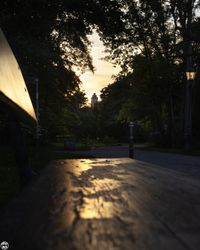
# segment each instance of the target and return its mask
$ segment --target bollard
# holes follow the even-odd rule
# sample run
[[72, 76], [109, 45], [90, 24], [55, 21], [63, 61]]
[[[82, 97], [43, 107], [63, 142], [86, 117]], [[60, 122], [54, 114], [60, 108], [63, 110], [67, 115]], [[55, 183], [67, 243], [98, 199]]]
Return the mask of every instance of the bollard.
[[130, 130], [129, 139], [129, 156], [130, 158], [134, 158], [134, 151], [133, 138], [134, 140], [133, 133], [133, 129], [134, 125], [133, 122], [130, 122], [129, 126]]

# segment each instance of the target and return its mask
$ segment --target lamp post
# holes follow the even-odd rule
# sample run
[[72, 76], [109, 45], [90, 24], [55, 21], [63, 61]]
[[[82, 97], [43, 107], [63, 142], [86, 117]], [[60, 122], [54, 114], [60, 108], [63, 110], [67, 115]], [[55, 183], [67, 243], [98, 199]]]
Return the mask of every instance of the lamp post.
[[40, 110], [39, 105], [39, 79], [35, 77], [29, 76], [28, 78], [27, 76], [28, 83], [32, 85], [34, 85], [34, 89], [35, 95], [34, 97], [35, 101], [35, 111], [37, 120], [36, 127], [36, 146], [40, 145], [39, 144], [40, 130], [39, 119], [40, 115], [39, 110]]
[[196, 73], [193, 66], [192, 49], [191, 31], [192, 13], [193, 8], [194, 4], [194, 0], [186, 0], [183, 2], [185, 2], [187, 9], [186, 31], [186, 36], [187, 34], [186, 41], [186, 76], [185, 95], [185, 108], [184, 129], [184, 146], [185, 150], [189, 150], [191, 148], [192, 138], [192, 88]]
[[35, 78], [36, 94], [36, 115], [37, 119], [36, 130], [36, 143], [38, 147], [39, 141], [39, 134], [40, 130], [39, 123], [39, 85], [38, 87], [39, 82], [38, 78]]
[[134, 151], [133, 138], [134, 140], [133, 133], [133, 129], [134, 125], [133, 122], [130, 122], [129, 125], [130, 130], [129, 139], [129, 156], [130, 158], [134, 158]]

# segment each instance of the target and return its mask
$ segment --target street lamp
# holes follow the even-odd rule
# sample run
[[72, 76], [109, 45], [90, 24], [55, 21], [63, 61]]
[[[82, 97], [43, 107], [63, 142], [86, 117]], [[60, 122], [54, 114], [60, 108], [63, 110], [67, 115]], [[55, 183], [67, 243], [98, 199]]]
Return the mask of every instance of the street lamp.
[[193, 66], [193, 59], [192, 42], [191, 37], [192, 33], [191, 29], [192, 17], [192, 13], [194, 5], [194, 0], [184, 0], [184, 1], [186, 5], [187, 16], [186, 23], [186, 33], [185, 42], [186, 46], [185, 50], [186, 60], [186, 79], [187, 79], [185, 87], [185, 107], [184, 128], [184, 146], [185, 150], [189, 150], [191, 148], [192, 136], [192, 88], [196, 73]]
[[191, 68], [187, 68], [186, 71], [186, 75], [187, 81], [193, 81], [195, 79], [196, 73], [196, 72], [193, 67], [189, 67]]
[[[184, 146], [185, 150], [190, 150], [192, 141], [192, 89], [193, 83], [195, 79], [196, 73], [193, 67], [188, 67], [186, 70], [186, 77], [187, 79], [185, 89], [185, 113], [184, 132]], [[187, 61], [190, 61], [190, 59], [187, 59]]]
[[29, 76], [28, 78], [27, 76], [28, 83], [35, 86], [35, 110], [37, 119], [36, 128], [36, 144], [38, 147], [39, 143], [40, 131], [39, 119], [40, 115], [39, 110], [40, 110], [39, 105], [39, 79], [35, 77]]
[[36, 88], [36, 115], [37, 119], [36, 130], [36, 144], [38, 147], [39, 143], [40, 130], [39, 121], [39, 114], [40, 116], [39, 111], [39, 82], [38, 78], [33, 79], [36, 81], [34, 81]]

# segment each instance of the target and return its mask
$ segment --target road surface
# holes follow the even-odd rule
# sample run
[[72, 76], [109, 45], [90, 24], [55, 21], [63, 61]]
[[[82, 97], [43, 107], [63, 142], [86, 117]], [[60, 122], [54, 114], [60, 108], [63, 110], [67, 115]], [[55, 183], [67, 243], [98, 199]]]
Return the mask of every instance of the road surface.
[[[137, 160], [142, 161], [148, 163], [157, 165], [161, 167], [164, 167], [185, 173], [186, 175], [190, 175], [196, 178], [200, 178], [200, 157], [194, 156], [190, 156], [178, 154], [166, 153], [145, 150], [139, 149], [135, 149], [135, 153], [134, 158]], [[120, 158], [129, 157], [129, 155], [128, 146], [111, 146], [107, 147], [102, 147], [91, 150], [85, 151], [71, 151], [71, 153], [86, 155], [90, 155], [94, 156], [98, 158]]]

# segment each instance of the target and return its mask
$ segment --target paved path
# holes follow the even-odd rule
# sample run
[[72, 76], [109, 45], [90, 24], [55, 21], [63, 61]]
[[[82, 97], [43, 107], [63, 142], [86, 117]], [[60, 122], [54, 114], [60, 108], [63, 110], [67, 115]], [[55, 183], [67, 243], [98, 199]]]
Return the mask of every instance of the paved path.
[[200, 245], [200, 180], [191, 174], [187, 175], [183, 172], [156, 165], [149, 164], [143, 161], [139, 161], [125, 158], [111, 159], [71, 160], [62, 160], [53, 162], [48, 166], [35, 184], [28, 189], [9, 206], [0, 216], [0, 241], [6, 240], [11, 244], [9, 249], [32, 250], [133, 250], [198, 250]]
[[[135, 154], [134, 158], [137, 160], [152, 164], [158, 165], [159, 166], [168, 168], [185, 173], [187, 175], [191, 175], [196, 178], [200, 178], [200, 157], [195, 156], [191, 156], [176, 154], [168, 153], [164, 153], [139, 149], [135, 149]], [[118, 158], [129, 157], [129, 153], [128, 148], [127, 146], [110, 146], [108, 147], [102, 147], [91, 150], [85, 151], [74, 151], [71, 153], [75, 153], [96, 156], [94, 157], [101, 158]]]

